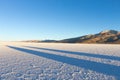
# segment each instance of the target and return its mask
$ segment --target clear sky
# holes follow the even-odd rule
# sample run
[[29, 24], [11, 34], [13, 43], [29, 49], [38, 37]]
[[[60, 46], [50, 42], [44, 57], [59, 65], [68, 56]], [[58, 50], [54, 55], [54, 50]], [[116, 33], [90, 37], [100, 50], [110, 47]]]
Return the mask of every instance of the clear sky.
[[91, 34], [99, 32], [103, 30], [107, 30], [112, 29], [120, 31], [120, 0], [0, 0], [0, 40], [30, 40], [35, 39], [33, 40], [53, 39], [57, 40], [62, 39], [74, 37], [83, 36], [81, 35]]

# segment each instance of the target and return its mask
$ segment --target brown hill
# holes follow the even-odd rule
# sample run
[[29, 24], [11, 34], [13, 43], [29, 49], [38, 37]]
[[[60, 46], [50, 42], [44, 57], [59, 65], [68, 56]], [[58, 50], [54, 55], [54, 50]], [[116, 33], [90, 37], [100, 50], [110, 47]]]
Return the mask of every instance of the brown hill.
[[120, 44], [120, 32], [119, 31], [111, 30], [105, 30], [107, 31], [103, 31], [97, 34], [89, 35], [82, 36], [80, 37], [67, 39], [61, 40], [58, 42], [69, 43], [113, 43]]

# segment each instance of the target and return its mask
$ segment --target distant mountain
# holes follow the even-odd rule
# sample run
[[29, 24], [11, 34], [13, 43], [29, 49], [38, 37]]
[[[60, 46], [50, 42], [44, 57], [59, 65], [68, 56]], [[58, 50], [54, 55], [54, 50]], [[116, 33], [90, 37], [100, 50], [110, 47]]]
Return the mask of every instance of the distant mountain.
[[38, 40], [27, 40], [25, 41], [21, 41], [24, 42], [29, 42], [38, 43], [42, 41]]
[[55, 40], [43, 40], [40, 42], [58, 42]]
[[57, 40], [59, 41], [53, 40], [27, 40], [22, 42], [32, 42], [37, 43], [46, 42], [51, 43], [49, 42], [53, 42], [57, 43], [55, 42], [60, 43], [100, 43], [109, 44], [107, 43], [114, 44], [120, 44], [120, 32], [115, 30], [107, 30], [100, 32], [96, 34], [92, 34], [79, 37], [66, 39], [62, 40]]
[[35, 43], [46, 42], [58, 42], [55, 40], [28, 40], [24, 41], [21, 42], [31, 42]]
[[120, 44], [120, 32], [119, 31], [111, 30], [106, 30], [99, 33], [90, 35], [87, 35], [79, 37], [67, 39], [61, 40], [57, 42], [68, 43], [112, 43], [110, 44], [115, 43], [113, 44], [117, 43], [115, 44]]

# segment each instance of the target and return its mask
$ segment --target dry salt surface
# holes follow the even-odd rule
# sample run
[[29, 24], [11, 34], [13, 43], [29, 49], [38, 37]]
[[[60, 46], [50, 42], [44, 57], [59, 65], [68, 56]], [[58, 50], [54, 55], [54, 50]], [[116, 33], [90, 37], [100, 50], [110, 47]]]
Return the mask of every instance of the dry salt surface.
[[0, 42], [0, 80], [120, 80], [120, 45], [106, 44], [76, 44], [56, 43], [34, 43], [16, 42]]

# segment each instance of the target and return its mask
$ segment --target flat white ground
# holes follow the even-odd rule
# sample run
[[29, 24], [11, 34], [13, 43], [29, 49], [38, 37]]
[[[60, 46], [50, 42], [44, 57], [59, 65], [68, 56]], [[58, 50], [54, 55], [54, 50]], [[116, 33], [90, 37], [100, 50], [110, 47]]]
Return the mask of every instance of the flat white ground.
[[120, 80], [120, 45], [96, 44], [77, 44], [49, 43], [32, 43], [14, 42], [0, 42], [0, 80]]

